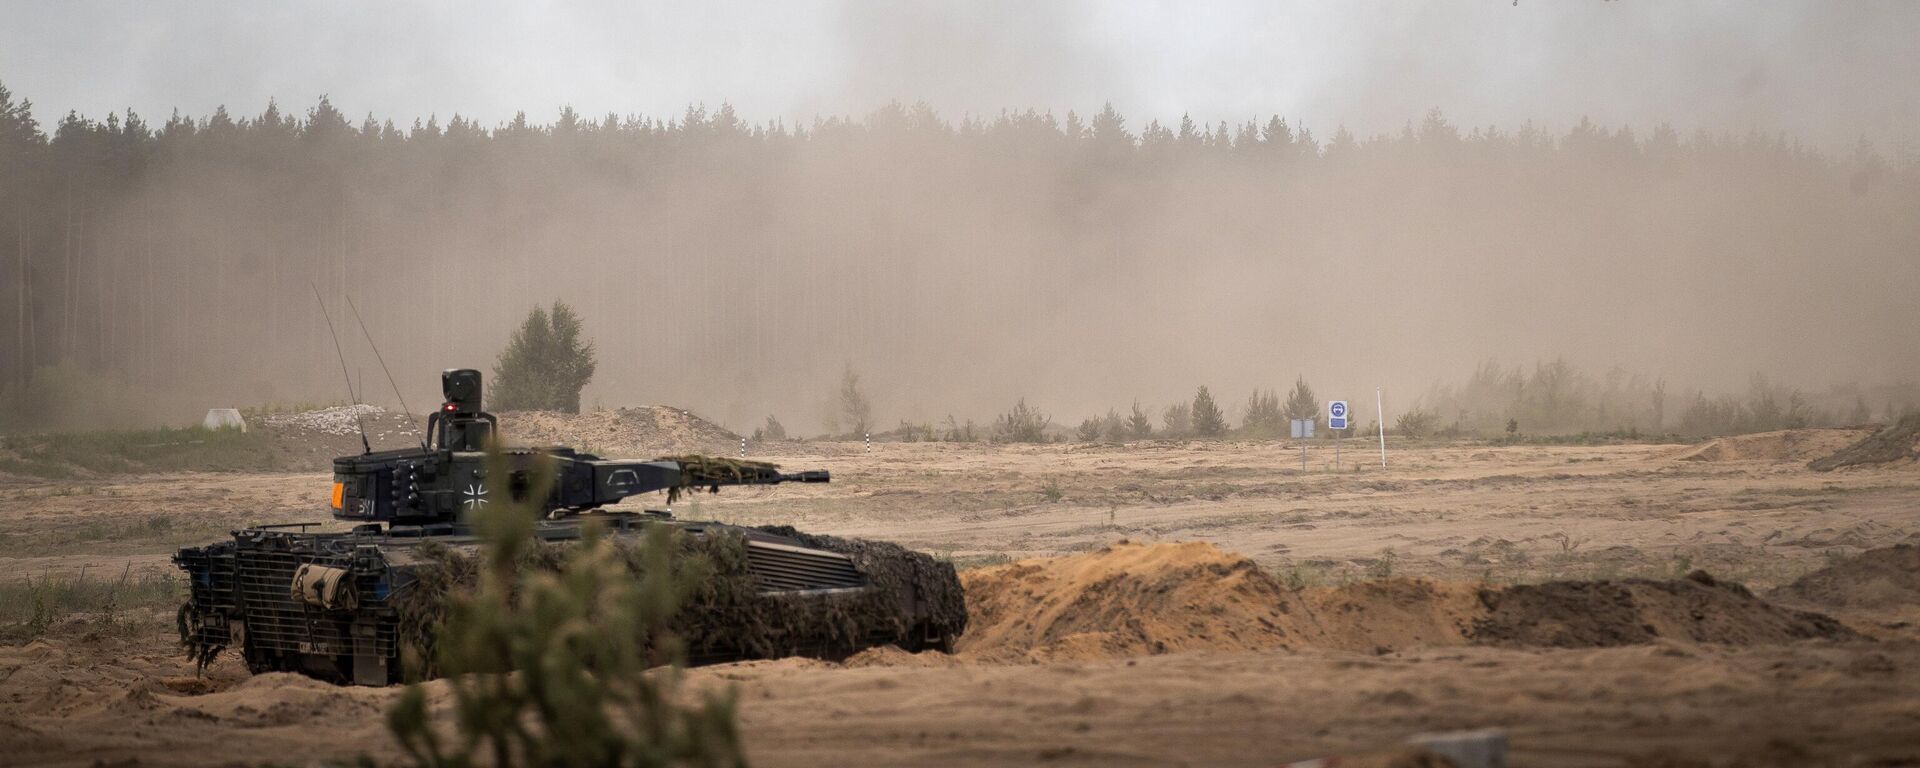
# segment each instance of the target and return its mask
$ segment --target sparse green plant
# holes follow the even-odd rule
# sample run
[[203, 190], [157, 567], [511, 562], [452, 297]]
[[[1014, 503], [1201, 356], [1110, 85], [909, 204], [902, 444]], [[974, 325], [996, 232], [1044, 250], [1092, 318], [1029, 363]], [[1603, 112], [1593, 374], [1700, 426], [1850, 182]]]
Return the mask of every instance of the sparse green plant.
[[1403, 437], [1416, 438], [1430, 435], [1437, 422], [1437, 418], [1432, 412], [1419, 408], [1412, 408], [1399, 415], [1395, 422], [1395, 432]]
[[1563, 531], [1559, 531], [1544, 537], [1550, 540], [1558, 542], [1562, 554], [1572, 554], [1588, 541], [1587, 537], [1576, 538]]
[[948, 442], [979, 442], [979, 431], [974, 421], [970, 418], [963, 423], [958, 421], [951, 413], [946, 420], [946, 432], [941, 438]]
[[753, 436], [754, 442], [769, 441], [784, 441], [788, 439], [788, 433], [783, 424], [770, 413], [766, 418], [764, 425], [756, 430]]
[[977, 555], [963, 556], [957, 556], [948, 552], [938, 558], [952, 563], [956, 569], [963, 571], [973, 569], [1007, 564], [1013, 562], [1013, 558], [1005, 552], [990, 552]]
[[905, 420], [901, 420], [893, 433], [903, 442], [931, 442], [935, 440], [935, 433], [931, 424], [918, 424]]
[[1046, 484], [1042, 486], [1041, 491], [1042, 496], [1050, 503], [1059, 503], [1064, 497], [1064, 491], [1057, 478], [1050, 478]]
[[[482, 567], [472, 591], [454, 597], [436, 643], [440, 669], [449, 675], [454, 732], [445, 735], [435, 727], [422, 686], [410, 686], [388, 714], [389, 729], [414, 763], [425, 766], [744, 766], [731, 694], [707, 694], [685, 704], [679, 665], [648, 671], [655, 661], [678, 661], [681, 650], [667, 629], [685, 587], [675, 575], [673, 531], [665, 526], [649, 529], [638, 554], [644, 566], [637, 579], [621, 553], [593, 526], [583, 542], [569, 549], [558, 572], [518, 568], [526, 551], [539, 545], [532, 534], [539, 509], [525, 499], [542, 498], [553, 479], [551, 466], [540, 466], [525, 478], [526, 494], [491, 505], [476, 523], [483, 541]], [[512, 469], [496, 451], [488, 460], [489, 476], [511, 476]]]
[[1384, 548], [1375, 559], [1366, 566], [1366, 576], [1370, 579], [1378, 580], [1390, 578], [1393, 574], [1397, 553], [1391, 548]]
[[36, 577], [30, 575], [18, 581], [0, 582], [0, 638], [30, 639], [44, 635], [60, 620], [76, 615], [93, 615], [98, 628], [120, 630], [128, 627], [126, 616], [127, 612], [176, 607], [180, 598], [180, 583], [172, 574], [158, 571], [136, 574], [128, 567], [117, 579], [103, 579], [91, 576], [83, 570], [74, 575], [46, 574]]
[[993, 438], [996, 442], [1019, 443], [1032, 443], [1047, 442], [1046, 430], [1050, 423], [1050, 417], [1029, 406], [1022, 397], [1012, 410], [998, 417], [993, 428]]

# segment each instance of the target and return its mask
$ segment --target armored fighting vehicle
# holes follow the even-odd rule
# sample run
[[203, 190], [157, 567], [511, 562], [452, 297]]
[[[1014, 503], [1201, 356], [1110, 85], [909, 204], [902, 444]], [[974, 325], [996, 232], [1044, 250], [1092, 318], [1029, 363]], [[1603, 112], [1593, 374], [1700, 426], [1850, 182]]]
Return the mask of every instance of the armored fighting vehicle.
[[421, 446], [336, 458], [330, 500], [333, 518], [356, 523], [348, 531], [316, 532], [312, 523], [254, 527], [233, 532], [231, 540], [179, 550], [172, 561], [189, 575], [189, 598], [179, 611], [179, 630], [190, 655], [203, 665], [228, 648], [237, 648], [253, 672], [290, 671], [340, 683], [380, 685], [435, 676], [433, 637], [448, 594], [473, 567], [480, 543], [472, 525], [506, 497], [545, 511], [533, 528], [542, 550], [561, 551], [597, 524], [617, 546], [656, 526], [671, 526], [683, 550], [707, 555], [712, 574], [682, 606], [673, 626], [690, 664], [799, 655], [836, 659], [875, 645], [950, 650], [968, 620], [957, 576], [949, 563], [887, 543], [808, 535], [786, 527], [747, 527], [675, 519], [666, 510], [618, 511], [604, 508], [640, 493], [716, 491], [722, 486], [828, 482], [827, 471], [782, 473], [772, 464], [695, 456], [642, 461], [610, 460], [563, 447], [486, 449], [498, 431], [496, 418], [481, 410], [481, 376], [475, 369], [454, 369], [442, 373], [445, 402], [430, 418]]

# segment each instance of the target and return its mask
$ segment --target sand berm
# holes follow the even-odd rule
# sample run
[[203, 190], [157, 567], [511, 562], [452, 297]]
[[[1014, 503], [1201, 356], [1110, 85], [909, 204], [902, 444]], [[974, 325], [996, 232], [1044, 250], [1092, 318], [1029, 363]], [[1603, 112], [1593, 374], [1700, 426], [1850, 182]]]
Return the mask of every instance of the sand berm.
[[1487, 645], [1518, 647], [1600, 647], [1651, 643], [1659, 640], [1736, 645], [1774, 644], [1806, 639], [1859, 639], [1859, 635], [1826, 615], [1776, 606], [1737, 584], [1721, 582], [1702, 572], [1671, 580], [1570, 581], [1508, 586], [1393, 578], [1330, 586], [1291, 588], [1243, 557], [1225, 552], [1208, 543], [1144, 544], [1123, 541], [1088, 553], [973, 570], [962, 574], [972, 623], [958, 650], [961, 657], [998, 661], [1083, 660], [1198, 650], [1243, 651], [1281, 648], [1383, 652], [1416, 647]]

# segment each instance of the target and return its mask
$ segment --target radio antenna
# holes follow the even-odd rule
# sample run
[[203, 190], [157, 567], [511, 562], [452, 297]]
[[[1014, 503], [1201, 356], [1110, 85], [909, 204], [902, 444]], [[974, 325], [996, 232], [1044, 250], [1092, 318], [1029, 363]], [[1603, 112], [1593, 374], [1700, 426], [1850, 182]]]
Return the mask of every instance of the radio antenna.
[[409, 425], [419, 432], [421, 444], [423, 451], [427, 446], [426, 434], [419, 427], [404, 400], [403, 396], [389, 370], [370, 333], [351, 296], [347, 294], [346, 299], [354, 317], [374, 353], [400, 404], [407, 419]]
[[364, 453], [372, 453], [358, 406], [359, 401], [354, 389], [351, 376], [339, 341], [323, 298], [318, 290], [317, 285], [310, 280], [310, 285], [319, 304], [331, 336], [347, 387], [356, 423], [362, 440]]

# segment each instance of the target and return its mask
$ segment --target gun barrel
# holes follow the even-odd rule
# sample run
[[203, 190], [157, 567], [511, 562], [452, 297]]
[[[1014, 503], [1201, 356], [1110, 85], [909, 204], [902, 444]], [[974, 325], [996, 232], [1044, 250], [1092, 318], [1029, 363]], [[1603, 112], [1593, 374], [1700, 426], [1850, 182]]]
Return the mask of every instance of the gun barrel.
[[830, 474], [827, 470], [812, 470], [795, 473], [783, 474], [779, 477], [781, 482], [815, 483], [826, 483], [831, 481]]

